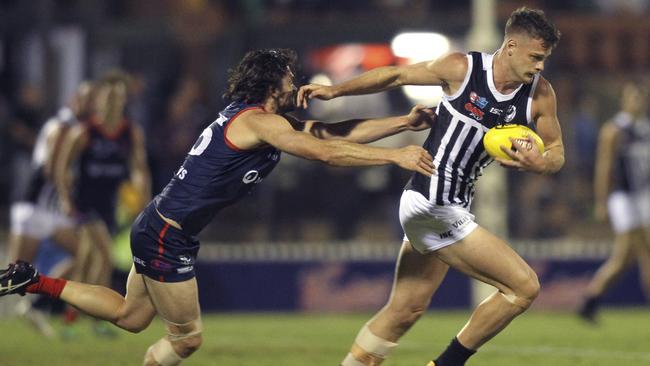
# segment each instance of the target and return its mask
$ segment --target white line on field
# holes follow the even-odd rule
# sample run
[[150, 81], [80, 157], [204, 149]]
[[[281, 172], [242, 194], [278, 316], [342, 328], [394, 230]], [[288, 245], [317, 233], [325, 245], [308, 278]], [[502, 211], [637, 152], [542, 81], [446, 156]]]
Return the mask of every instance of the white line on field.
[[534, 355], [557, 356], [563, 357], [570, 356], [584, 358], [591, 358], [624, 360], [639, 361], [637, 360], [650, 361], [650, 352], [606, 350], [582, 348], [568, 347], [536, 346], [500, 346], [488, 345], [481, 349], [482, 352], [489, 352]]

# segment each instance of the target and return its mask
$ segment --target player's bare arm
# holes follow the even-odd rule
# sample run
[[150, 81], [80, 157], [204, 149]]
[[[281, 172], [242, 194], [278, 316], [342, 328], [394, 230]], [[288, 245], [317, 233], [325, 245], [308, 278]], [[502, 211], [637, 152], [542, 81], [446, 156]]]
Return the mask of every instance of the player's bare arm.
[[374, 119], [357, 119], [333, 123], [326, 123], [318, 121], [307, 121], [303, 122], [289, 116], [285, 116], [296, 130], [308, 133], [317, 138], [327, 140], [333, 139], [365, 144], [406, 131], [418, 131], [430, 128], [434, 122], [435, 118], [435, 113], [433, 109], [425, 107], [421, 105], [417, 105], [413, 107], [408, 115]]
[[65, 136], [62, 143], [59, 160], [55, 162], [54, 178], [56, 187], [61, 203], [63, 211], [67, 214], [72, 214], [74, 210], [71, 194], [73, 181], [72, 172], [72, 163], [77, 160], [83, 148], [88, 143], [88, 137], [86, 127], [81, 124], [71, 127], [69, 131]]
[[598, 221], [604, 221], [607, 217], [607, 200], [611, 190], [612, 182], [612, 174], [616, 152], [617, 141], [620, 135], [619, 130], [612, 122], [607, 122], [600, 131], [598, 146], [596, 156], [596, 162], [594, 178], [595, 217]]
[[544, 142], [545, 150], [543, 154], [529, 136], [529, 141], [532, 146], [530, 150], [524, 148], [515, 140], [511, 138], [515, 151], [501, 147], [503, 151], [510, 156], [512, 160], [508, 160], [498, 159], [499, 163], [507, 167], [533, 172], [540, 174], [549, 174], [554, 173], [560, 170], [564, 164], [564, 146], [562, 140], [561, 128], [557, 116], [557, 106], [555, 93], [551, 85], [547, 80], [540, 76], [539, 83], [535, 92], [532, 107], [533, 120], [536, 120], [537, 132]]
[[46, 139], [46, 147], [47, 151], [44, 164], [44, 174], [52, 180], [57, 162], [60, 157], [60, 154], [67, 130], [70, 128], [61, 124], [57, 124], [47, 132]]
[[467, 55], [460, 53], [451, 53], [438, 59], [405, 66], [388, 66], [376, 68], [366, 72], [355, 78], [334, 86], [327, 86], [316, 84], [305, 85], [300, 88], [297, 99], [298, 105], [304, 108], [308, 107], [308, 100], [315, 98], [326, 100], [341, 96], [352, 95], [369, 94], [388, 90], [405, 85], [440, 85], [447, 94], [453, 94], [461, 84], [467, 71]]
[[147, 162], [146, 155], [145, 140], [143, 130], [135, 124], [132, 129], [133, 133], [133, 146], [130, 159], [131, 173], [130, 180], [142, 199], [143, 204], [151, 199], [151, 184], [150, 173]]
[[362, 145], [340, 140], [321, 140], [309, 134], [295, 130], [288, 120], [281, 116], [264, 112], [250, 111], [240, 117], [241, 121], [229, 127], [228, 136], [229, 140], [241, 149], [249, 149], [268, 144], [290, 154], [310, 160], [318, 160], [334, 166], [370, 166], [395, 164], [405, 169], [413, 171], [429, 176], [433, 174], [433, 159], [425, 150], [418, 146], [409, 146], [398, 149], [388, 149]]

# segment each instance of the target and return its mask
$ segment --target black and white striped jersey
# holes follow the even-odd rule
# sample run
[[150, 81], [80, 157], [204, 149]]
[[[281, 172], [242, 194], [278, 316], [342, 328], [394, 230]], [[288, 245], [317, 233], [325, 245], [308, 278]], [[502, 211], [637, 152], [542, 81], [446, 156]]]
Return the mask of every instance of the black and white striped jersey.
[[436, 173], [430, 178], [415, 172], [405, 189], [416, 190], [428, 198], [430, 202], [440, 206], [455, 205], [469, 208], [475, 191], [475, 183], [485, 167], [493, 161], [484, 149], [482, 139], [487, 130], [499, 124], [522, 124], [535, 129], [531, 113], [533, 95], [540, 76], [536, 74], [531, 84], [523, 84], [510, 94], [502, 94], [495, 87], [492, 67], [493, 55], [479, 52], [469, 52], [467, 56], [468, 68], [464, 81], [456, 93], [452, 95], [444, 95], [437, 108], [438, 117], [423, 146], [433, 156]]
[[650, 190], [650, 122], [645, 116], [635, 120], [633, 116], [624, 112], [619, 112], [612, 120], [620, 132], [620, 136], [618, 140], [615, 155], [612, 178], [612, 191], [624, 191], [630, 193], [636, 193]]

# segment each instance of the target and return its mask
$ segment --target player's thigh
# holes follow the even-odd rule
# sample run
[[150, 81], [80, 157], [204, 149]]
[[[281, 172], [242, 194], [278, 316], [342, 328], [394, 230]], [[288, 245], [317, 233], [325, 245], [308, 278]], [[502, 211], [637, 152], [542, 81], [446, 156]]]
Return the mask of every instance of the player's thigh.
[[200, 318], [200, 311], [196, 278], [191, 279], [179, 282], [160, 282], [145, 276], [142, 276], [145, 282], [149, 296], [155, 308], [160, 316], [169, 324], [186, 324], [194, 321]]
[[452, 267], [474, 278], [494, 286], [505, 293], [511, 293], [518, 290], [529, 289], [535, 293], [538, 286], [537, 277], [531, 267], [504, 241], [483, 228], [479, 226], [463, 239], [453, 244], [436, 251], [437, 256], [443, 261]]
[[127, 282], [126, 305], [121, 313], [119, 322], [123, 325], [129, 325], [129, 329], [142, 330], [148, 326], [156, 314], [156, 310], [152, 302], [144, 281], [144, 276], [137, 273], [132, 265]]
[[58, 228], [53, 232], [52, 237], [55, 242], [64, 249], [68, 252], [74, 255], [77, 251], [78, 245], [78, 241], [76, 229], [72, 226], [67, 226]]
[[447, 273], [449, 266], [443, 262], [433, 253], [423, 254], [414, 249], [409, 241], [404, 241], [397, 260], [394, 282], [390, 300], [393, 303], [400, 303], [405, 301], [411, 303], [428, 303], [432, 295], [437, 289]]

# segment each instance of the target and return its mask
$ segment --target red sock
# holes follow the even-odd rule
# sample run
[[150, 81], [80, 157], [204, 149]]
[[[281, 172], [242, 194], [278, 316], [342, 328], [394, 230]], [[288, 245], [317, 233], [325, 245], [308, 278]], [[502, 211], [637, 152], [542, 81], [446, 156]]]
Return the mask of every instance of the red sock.
[[65, 279], [56, 278], [52, 278], [45, 276], [41, 274], [38, 282], [28, 286], [26, 289], [26, 292], [31, 293], [44, 294], [54, 298], [59, 298], [61, 293], [67, 282]]
[[77, 320], [79, 314], [77, 310], [72, 307], [72, 306], [68, 305], [65, 309], [64, 314], [64, 322], [67, 326], [73, 323]]

